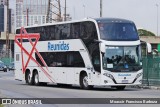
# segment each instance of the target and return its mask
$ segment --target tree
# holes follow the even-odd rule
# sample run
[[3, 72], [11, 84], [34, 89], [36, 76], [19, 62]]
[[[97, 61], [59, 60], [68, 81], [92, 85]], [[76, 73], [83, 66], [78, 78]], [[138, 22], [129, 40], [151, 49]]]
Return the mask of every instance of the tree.
[[149, 31], [142, 29], [138, 29], [138, 32], [139, 36], [157, 36], [155, 34], [150, 31]]

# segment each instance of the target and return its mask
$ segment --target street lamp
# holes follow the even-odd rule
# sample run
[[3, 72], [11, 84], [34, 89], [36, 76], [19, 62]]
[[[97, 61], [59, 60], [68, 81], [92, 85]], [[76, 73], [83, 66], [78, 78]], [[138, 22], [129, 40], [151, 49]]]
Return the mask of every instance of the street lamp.
[[157, 4], [156, 3], [157, 11], [157, 37], [158, 35], [158, 9], [159, 5]]
[[85, 16], [85, 5], [83, 3], [84, 13], [84, 18]]
[[100, 17], [102, 17], [102, 0], [100, 0]]

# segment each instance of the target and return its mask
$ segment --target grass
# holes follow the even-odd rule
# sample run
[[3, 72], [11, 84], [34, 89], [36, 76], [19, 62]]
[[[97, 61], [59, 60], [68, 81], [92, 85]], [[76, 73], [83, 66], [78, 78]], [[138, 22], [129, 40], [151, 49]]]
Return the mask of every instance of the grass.
[[0, 104], [0, 107], [4, 107], [4, 105]]

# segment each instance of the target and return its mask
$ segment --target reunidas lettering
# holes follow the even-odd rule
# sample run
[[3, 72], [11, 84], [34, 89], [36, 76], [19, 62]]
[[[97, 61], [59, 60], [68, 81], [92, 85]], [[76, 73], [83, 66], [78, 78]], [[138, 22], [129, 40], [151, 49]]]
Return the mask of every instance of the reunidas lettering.
[[51, 51], [56, 50], [69, 50], [69, 43], [65, 43], [64, 41], [60, 41], [58, 44], [54, 44], [50, 42], [48, 42], [48, 50], [53, 50]]

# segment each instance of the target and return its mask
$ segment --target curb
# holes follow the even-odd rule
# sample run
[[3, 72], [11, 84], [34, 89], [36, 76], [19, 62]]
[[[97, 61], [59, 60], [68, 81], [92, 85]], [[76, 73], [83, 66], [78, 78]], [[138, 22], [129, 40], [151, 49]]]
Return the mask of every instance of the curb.
[[131, 88], [135, 88], [144, 89], [151, 89], [156, 90], [160, 90], [160, 86], [131, 86]]
[[160, 86], [144, 86], [141, 88], [145, 89], [149, 89], [160, 90]]

